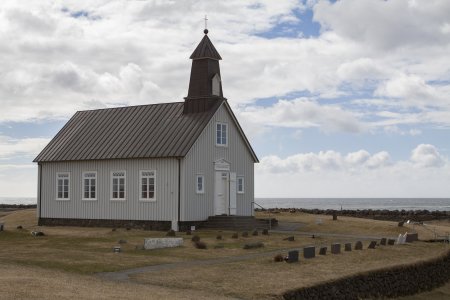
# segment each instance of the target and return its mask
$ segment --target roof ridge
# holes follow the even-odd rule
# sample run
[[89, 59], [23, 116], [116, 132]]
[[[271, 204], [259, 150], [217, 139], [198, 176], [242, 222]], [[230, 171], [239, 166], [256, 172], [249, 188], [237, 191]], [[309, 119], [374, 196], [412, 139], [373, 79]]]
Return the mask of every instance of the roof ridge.
[[122, 109], [135, 107], [152, 106], [161, 105], [178, 104], [182, 104], [185, 102], [183, 101], [177, 101], [175, 102], [165, 102], [149, 104], [141, 104], [137, 105], [121, 106], [117, 107], [101, 108], [95, 109], [79, 110], [75, 112], [85, 112], [98, 111], [109, 110]]

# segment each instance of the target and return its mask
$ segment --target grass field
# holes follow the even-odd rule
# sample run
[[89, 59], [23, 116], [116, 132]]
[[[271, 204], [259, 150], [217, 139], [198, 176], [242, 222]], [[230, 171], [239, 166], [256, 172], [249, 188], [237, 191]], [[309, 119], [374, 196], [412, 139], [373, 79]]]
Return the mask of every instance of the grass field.
[[[89, 299], [118, 299], [153, 298], [202, 299], [209, 298], [232, 297], [249, 299], [275, 297], [287, 289], [311, 285], [318, 282], [377, 268], [413, 262], [438, 256], [450, 248], [444, 244], [418, 242], [412, 244], [386, 247], [370, 250], [365, 246], [363, 251], [344, 252], [338, 256], [330, 255], [304, 260], [297, 264], [275, 263], [272, 259], [272, 255], [240, 261], [208, 265], [195, 265], [196, 260], [209, 259], [275, 251], [285, 255], [286, 249], [299, 248], [308, 245], [328, 245], [340, 238], [329, 237], [319, 234], [326, 232], [361, 235], [395, 236], [406, 231], [418, 230], [420, 238], [431, 236], [430, 230], [419, 226], [398, 227], [396, 222], [381, 221], [342, 217], [333, 222], [330, 216], [285, 213], [275, 215], [280, 221], [301, 222], [299, 226], [302, 231], [319, 233], [317, 238], [295, 234], [295, 242], [282, 240], [291, 234], [278, 234], [251, 236], [245, 238], [240, 235], [238, 239], [231, 239], [232, 232], [204, 231], [196, 232], [209, 247], [205, 250], [196, 249], [190, 241], [191, 237], [180, 233], [176, 235], [184, 238], [184, 247], [149, 251], [136, 249], [146, 237], [164, 237], [166, 232], [118, 229], [114, 231], [108, 228], [52, 227], [38, 227], [36, 223], [35, 210], [31, 209], [0, 215], [0, 222], [5, 223], [6, 231], [0, 233], [0, 263], [2, 267], [0, 274], [0, 293], [3, 299], [51, 298], [68, 299], [78, 298]], [[191, 265], [175, 269], [134, 275], [129, 282], [117, 283], [103, 280], [92, 274], [97, 272], [114, 271], [143, 266], [181, 262], [192, 261]], [[262, 241], [266, 247], [250, 250], [241, 249], [244, 243]], [[126, 240], [121, 254], [112, 253], [112, 247], [121, 239]], [[439, 222], [431, 225], [443, 232], [450, 230], [449, 222]], [[448, 286], [429, 295], [450, 295]], [[33, 237], [29, 232], [33, 230], [43, 231], [46, 235], [42, 237]], [[427, 299], [417, 295], [415, 299]], [[19, 225], [24, 227], [20, 230], [15, 228]], [[220, 234], [223, 240], [215, 239]]]

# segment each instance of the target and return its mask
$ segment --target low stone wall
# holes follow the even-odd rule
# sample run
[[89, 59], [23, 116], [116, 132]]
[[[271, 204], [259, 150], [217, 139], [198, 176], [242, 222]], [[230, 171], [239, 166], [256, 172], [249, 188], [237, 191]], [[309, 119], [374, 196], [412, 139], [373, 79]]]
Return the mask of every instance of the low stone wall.
[[149, 230], [167, 231], [171, 229], [171, 221], [156, 221], [134, 220], [119, 220], [97, 219], [76, 219], [54, 218], [39, 218], [38, 223], [39, 226], [69, 226], [92, 227], [101, 227], [124, 228], [131, 228]]
[[406, 220], [419, 221], [442, 220], [450, 220], [450, 211], [439, 211], [417, 210], [374, 210], [370, 209], [358, 210], [333, 210], [329, 209], [325, 210], [321, 209], [288, 208], [275, 208], [273, 209], [269, 209], [272, 213], [283, 212], [289, 212], [293, 213], [300, 212], [312, 214], [316, 214], [333, 215], [334, 212], [339, 216], [344, 216], [374, 219], [378, 220], [401, 221]]
[[415, 294], [421, 292], [428, 291], [441, 286], [450, 280], [450, 250], [445, 255], [426, 261], [409, 265], [399, 266], [368, 272], [331, 281], [312, 286], [286, 292], [283, 296], [284, 299], [345, 299], [380, 298], [393, 298]]

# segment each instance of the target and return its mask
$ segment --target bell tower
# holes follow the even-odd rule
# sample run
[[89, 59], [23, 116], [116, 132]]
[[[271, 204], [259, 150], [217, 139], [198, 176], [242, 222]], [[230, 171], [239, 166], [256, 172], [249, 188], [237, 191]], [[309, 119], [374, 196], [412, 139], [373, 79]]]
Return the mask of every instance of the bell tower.
[[208, 36], [208, 29], [204, 29], [204, 36], [190, 57], [192, 59], [192, 63], [188, 94], [185, 98], [184, 110], [183, 114], [191, 113], [195, 113], [207, 111], [219, 101], [223, 99], [222, 83], [221, 79], [219, 62], [222, 58], [217, 51]]

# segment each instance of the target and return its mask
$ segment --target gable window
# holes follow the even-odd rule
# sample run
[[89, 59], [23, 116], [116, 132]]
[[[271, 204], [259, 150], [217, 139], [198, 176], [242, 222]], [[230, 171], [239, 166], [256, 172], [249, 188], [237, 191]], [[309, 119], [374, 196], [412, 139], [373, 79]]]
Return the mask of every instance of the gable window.
[[70, 178], [70, 173], [66, 172], [62, 173], [56, 173], [57, 188], [56, 193], [56, 200], [70, 200], [69, 194]]
[[223, 146], [227, 146], [227, 142], [228, 138], [227, 133], [227, 124], [225, 123], [216, 123], [216, 145]]
[[86, 171], [88, 172], [83, 172], [83, 176], [82, 174], [83, 180], [83, 195], [82, 199], [85, 200], [97, 200], [96, 194], [97, 178], [97, 172], [93, 171]]
[[111, 174], [111, 200], [125, 200], [126, 186], [126, 172], [124, 171], [113, 171]]
[[156, 200], [155, 195], [155, 186], [156, 172], [154, 171], [142, 170], [144, 171], [140, 171], [140, 200], [143, 201], [154, 201]]
[[242, 176], [238, 177], [237, 178], [237, 193], [243, 194], [244, 192], [244, 177]]
[[201, 194], [205, 193], [204, 192], [204, 176], [202, 175], [197, 175], [196, 178], [196, 193]]

